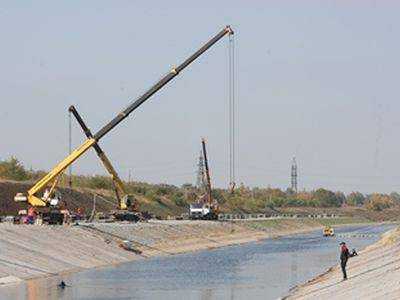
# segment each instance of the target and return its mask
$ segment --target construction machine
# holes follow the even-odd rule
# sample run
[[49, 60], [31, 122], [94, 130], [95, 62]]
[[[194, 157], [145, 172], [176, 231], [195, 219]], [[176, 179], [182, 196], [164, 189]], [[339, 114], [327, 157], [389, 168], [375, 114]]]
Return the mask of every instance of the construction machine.
[[325, 226], [323, 230], [323, 236], [326, 237], [331, 237], [335, 235], [334, 230], [331, 226]]
[[[56, 186], [63, 173], [67, 168], [92, 147], [94, 147], [98, 142], [121, 122], [153, 95], [157, 92], [173, 79], [200, 56], [226, 35], [233, 35], [233, 31], [230, 26], [226, 26], [198, 50], [184, 61], [178, 66], [173, 68], [156, 83], [152, 86], [136, 100], [131, 103], [115, 117], [95, 134], [91, 138], [87, 138], [85, 142], [73, 151], [63, 160], [59, 163], [47, 174], [36, 183], [33, 187], [29, 189], [26, 195], [19, 193], [15, 196], [15, 201], [27, 201], [30, 205], [39, 209], [47, 209], [51, 206], [54, 212], [59, 213], [58, 206], [59, 201], [52, 201]], [[50, 184], [51, 186], [46, 195], [40, 195]]]
[[202, 148], [205, 170], [206, 183], [205, 186], [206, 190], [204, 195], [203, 195], [194, 203], [190, 205], [189, 210], [189, 219], [215, 220], [219, 219], [218, 218], [218, 205], [217, 201], [212, 199], [212, 195], [211, 180], [210, 176], [208, 160], [206, 148], [206, 143], [204, 137], [202, 140]]
[[[138, 203], [133, 194], [128, 194], [124, 185], [117, 172], [113, 166], [103, 150], [97, 142], [93, 146], [97, 155], [110, 175], [112, 180], [113, 185], [118, 202], [118, 209], [114, 210], [110, 212], [115, 219], [119, 221], [132, 221], [136, 222], [141, 219], [141, 215], [138, 209]], [[73, 114], [81, 128], [85, 134], [88, 139], [93, 138], [93, 135], [91, 131], [87, 126], [81, 116], [73, 105], [67, 110]]]

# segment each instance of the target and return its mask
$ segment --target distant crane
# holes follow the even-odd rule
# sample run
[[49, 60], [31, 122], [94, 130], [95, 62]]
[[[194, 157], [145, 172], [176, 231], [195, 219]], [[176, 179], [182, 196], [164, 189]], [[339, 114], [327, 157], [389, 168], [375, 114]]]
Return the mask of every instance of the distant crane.
[[212, 198], [212, 194], [211, 179], [210, 175], [206, 145], [205, 139], [203, 137], [202, 142], [202, 155], [204, 160], [205, 176], [205, 189], [206, 189], [205, 193], [197, 202], [190, 205], [189, 210], [189, 219], [215, 220], [219, 219], [218, 218], [218, 213], [219, 209], [218, 206], [218, 202]]

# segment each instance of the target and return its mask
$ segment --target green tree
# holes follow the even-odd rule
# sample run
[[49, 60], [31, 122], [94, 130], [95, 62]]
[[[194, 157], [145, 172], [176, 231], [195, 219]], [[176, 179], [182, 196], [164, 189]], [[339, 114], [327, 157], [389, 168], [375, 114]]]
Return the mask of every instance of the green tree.
[[212, 199], [215, 199], [219, 204], [220, 205], [224, 204], [226, 201], [226, 200], [223, 194], [223, 191], [219, 189], [213, 189], [211, 195], [212, 193]]
[[336, 192], [335, 193], [336, 199], [339, 205], [343, 205], [341, 204], [345, 203], [346, 199], [346, 197], [344, 193], [339, 191], [338, 191]]
[[321, 188], [316, 190], [313, 194], [313, 198], [317, 201], [318, 201], [319, 205], [323, 207], [339, 207], [341, 204], [340, 199], [338, 199], [336, 195], [331, 191]]
[[186, 207], [188, 205], [185, 200], [183, 192], [179, 191], [175, 193], [171, 196], [172, 200], [175, 204], [176, 205], [182, 207]]
[[155, 193], [160, 196], [163, 196], [172, 194], [176, 189], [176, 188], [170, 185], [162, 184], [158, 185], [156, 187]]
[[358, 192], [351, 192], [346, 198], [346, 204], [352, 206], [358, 206], [363, 205], [364, 201], [365, 201], [365, 197], [362, 193]]
[[396, 192], [392, 192], [391, 194], [390, 192], [390, 197], [391, 197], [394, 203], [400, 204], [400, 194]]
[[16, 158], [12, 157], [8, 160], [0, 162], [0, 177], [7, 179], [16, 180], [25, 180], [29, 179], [29, 176], [22, 163]]
[[393, 205], [393, 201], [389, 195], [383, 194], [373, 193], [375, 194], [371, 194], [367, 202], [366, 203], [366, 208], [370, 210], [379, 211], [390, 207]]
[[114, 186], [113, 185], [111, 178], [104, 176], [98, 175], [94, 175], [96, 176], [90, 177], [88, 184], [90, 188], [99, 189], [110, 189]]

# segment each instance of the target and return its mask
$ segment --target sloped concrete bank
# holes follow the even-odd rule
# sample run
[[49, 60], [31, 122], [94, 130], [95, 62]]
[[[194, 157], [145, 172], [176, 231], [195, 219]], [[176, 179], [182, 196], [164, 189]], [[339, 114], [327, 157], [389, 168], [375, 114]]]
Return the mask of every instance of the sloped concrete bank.
[[342, 274], [339, 266], [332, 267], [324, 273], [305, 284], [294, 289], [285, 299], [390, 299], [400, 299], [400, 229], [398, 228], [384, 234], [380, 241], [368, 247], [359, 253], [359, 256], [351, 258], [348, 262], [348, 272], [349, 279], [346, 281], [342, 281]]
[[[45, 226], [0, 224], [0, 286], [18, 282], [22, 280], [77, 271], [88, 268], [117, 264], [153, 256], [170, 255], [203, 249], [207, 249], [259, 240], [268, 237], [265, 232], [234, 224], [228, 223], [200, 221], [164, 221], [133, 224], [94, 224], [74, 226]], [[122, 240], [130, 240], [136, 250], [141, 250], [141, 255], [121, 248], [120, 244]]]

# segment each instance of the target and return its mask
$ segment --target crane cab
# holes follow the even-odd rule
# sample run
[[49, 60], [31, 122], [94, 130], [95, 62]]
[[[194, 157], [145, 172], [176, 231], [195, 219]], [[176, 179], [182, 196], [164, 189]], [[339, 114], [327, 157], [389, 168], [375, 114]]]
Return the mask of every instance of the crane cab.
[[189, 218], [192, 220], [214, 220], [218, 219], [218, 215], [217, 210], [215, 206], [211, 206], [207, 203], [203, 203], [199, 202], [200, 203], [196, 203], [190, 204], [189, 211]]

